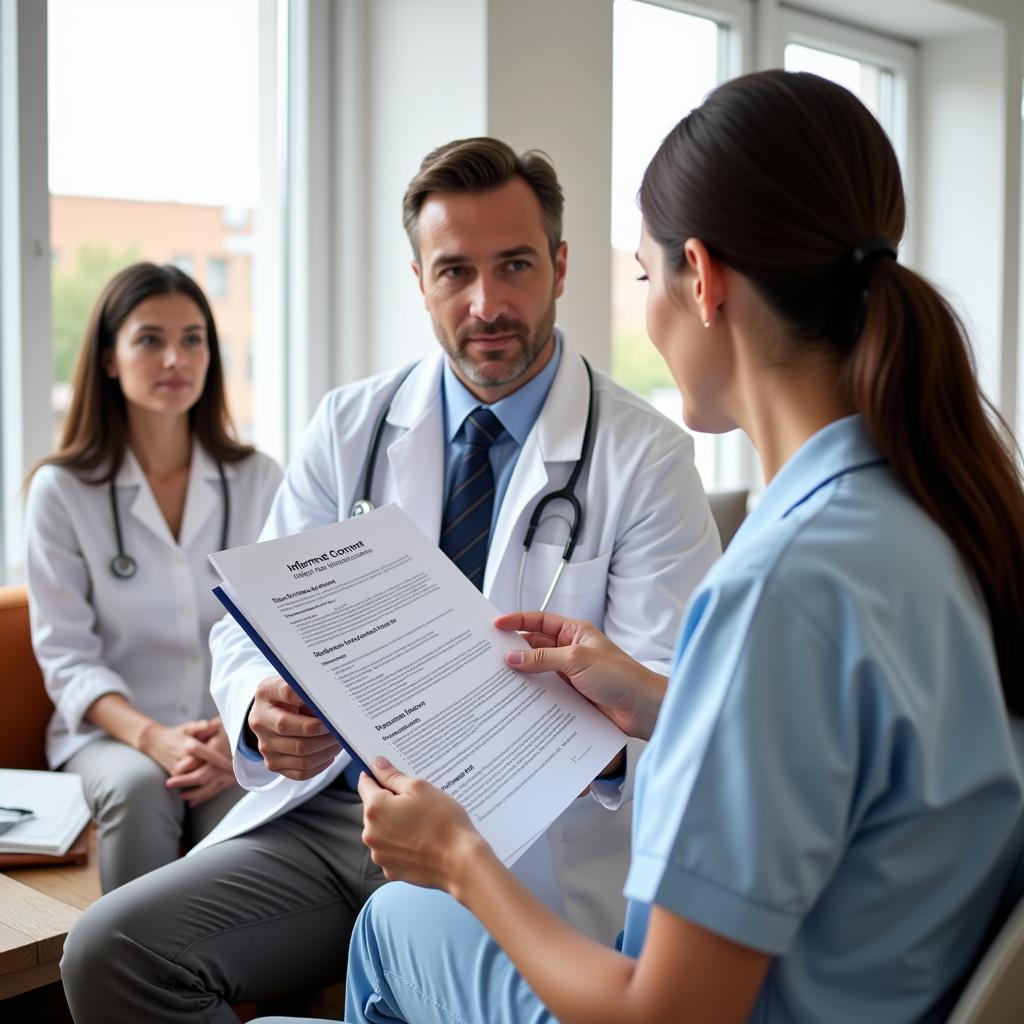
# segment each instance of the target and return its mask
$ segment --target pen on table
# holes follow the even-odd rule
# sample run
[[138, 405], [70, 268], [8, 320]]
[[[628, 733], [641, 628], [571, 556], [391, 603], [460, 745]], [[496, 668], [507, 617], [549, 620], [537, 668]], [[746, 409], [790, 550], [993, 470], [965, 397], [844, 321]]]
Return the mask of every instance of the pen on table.
[[35, 814], [32, 810], [23, 808], [0, 806], [0, 834], [4, 834], [17, 826], [35, 818]]

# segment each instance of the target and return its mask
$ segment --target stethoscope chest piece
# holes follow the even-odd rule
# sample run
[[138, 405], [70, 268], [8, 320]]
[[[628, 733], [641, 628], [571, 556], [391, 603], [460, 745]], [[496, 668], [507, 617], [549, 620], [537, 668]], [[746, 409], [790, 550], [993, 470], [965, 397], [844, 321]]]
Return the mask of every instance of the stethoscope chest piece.
[[129, 555], [122, 553], [115, 556], [111, 561], [110, 565], [111, 571], [115, 577], [125, 580], [132, 578], [136, 573], [138, 568], [136, 560]]
[[355, 501], [352, 506], [350, 512], [350, 517], [355, 517], [364, 515], [374, 511], [374, 506], [368, 499], [362, 498]]

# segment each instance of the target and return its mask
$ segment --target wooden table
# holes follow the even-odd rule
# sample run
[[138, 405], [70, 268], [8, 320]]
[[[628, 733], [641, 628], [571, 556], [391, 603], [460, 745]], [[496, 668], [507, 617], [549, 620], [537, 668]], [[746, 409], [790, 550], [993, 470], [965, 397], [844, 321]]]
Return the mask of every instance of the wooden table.
[[84, 910], [101, 896], [99, 873], [98, 838], [95, 823], [90, 823], [87, 828], [88, 861], [83, 865], [54, 866], [11, 869], [5, 872], [6, 876], [37, 891], [79, 910]]
[[0, 874], [0, 1000], [59, 980], [59, 962], [67, 933], [81, 911]]
[[67, 932], [82, 911], [100, 896], [97, 847], [95, 827], [90, 824], [88, 864], [82, 865], [14, 869], [0, 875], [0, 999], [4, 999], [59, 980], [59, 962]]

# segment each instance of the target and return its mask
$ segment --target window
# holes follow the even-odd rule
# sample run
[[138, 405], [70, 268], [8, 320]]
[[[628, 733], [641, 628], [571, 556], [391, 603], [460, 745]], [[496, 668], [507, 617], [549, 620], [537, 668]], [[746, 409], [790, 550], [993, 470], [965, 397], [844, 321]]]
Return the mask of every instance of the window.
[[[715, 86], [740, 70], [735, 26], [643, 0], [615, 0], [613, 29], [612, 260], [612, 374], [618, 381], [638, 393], [675, 422], [683, 422], [679, 393], [665, 364], [647, 336], [645, 324], [645, 286], [637, 280], [639, 272], [634, 256], [639, 237], [640, 216], [635, 197], [645, 168], [667, 132]], [[743, 441], [737, 433], [724, 436], [694, 434], [697, 467], [707, 489], [749, 484], [749, 466], [742, 455]]]
[[222, 299], [227, 296], [228, 288], [228, 261], [223, 258], [213, 257], [207, 260], [206, 277], [206, 290], [210, 299]]
[[1022, 89], [1021, 113], [1022, 125], [1020, 156], [1022, 172], [1020, 187], [1019, 229], [1018, 248], [1018, 301], [1016, 379], [1016, 407], [1013, 411], [1014, 417], [1013, 421], [1014, 433], [1018, 448], [1017, 452], [1018, 460], [1022, 473], [1024, 473], [1024, 89]]
[[[911, 45], [888, 36], [855, 28], [806, 13], [785, 9], [780, 16], [780, 29], [784, 41], [783, 64], [787, 70], [810, 72], [834, 81], [852, 91], [874, 114], [888, 134], [900, 161], [906, 180], [911, 180], [909, 133], [909, 84], [914, 74], [915, 52]], [[907, 259], [911, 253], [908, 244], [901, 255]]]
[[840, 84], [858, 96], [890, 134], [894, 124], [894, 71], [870, 62], [856, 59], [798, 43], [790, 43], [785, 47], [784, 62], [785, 70], [810, 72]]
[[[260, 193], [260, 5], [246, 0], [177, 0], [172, 6], [128, 0], [48, 0], [48, 85], [51, 246], [55, 256], [52, 272], [54, 339], [54, 426], [58, 429], [67, 405], [70, 374], [86, 318], [102, 285], [123, 265], [142, 259], [175, 264], [207, 290], [221, 336], [247, 342], [253, 335], [252, 277], [260, 249], [253, 244]], [[250, 354], [237, 348], [226, 353], [228, 401], [239, 432], [247, 438], [253, 436]], [[159, 37], [160, 46], [143, 45]]]

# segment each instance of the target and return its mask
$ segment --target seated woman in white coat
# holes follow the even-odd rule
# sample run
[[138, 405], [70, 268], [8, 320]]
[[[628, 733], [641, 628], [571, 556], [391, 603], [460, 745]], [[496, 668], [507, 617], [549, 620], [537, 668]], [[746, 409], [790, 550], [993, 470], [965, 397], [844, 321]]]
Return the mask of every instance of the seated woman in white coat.
[[181, 845], [205, 836], [241, 794], [233, 775], [228, 744], [210, 696], [208, 634], [223, 611], [210, 591], [216, 580], [206, 557], [210, 552], [255, 541], [281, 476], [275, 461], [236, 440], [228, 414], [216, 328], [210, 306], [196, 282], [175, 267], [140, 263], [123, 270], [106, 285], [91, 315], [74, 374], [71, 404], [59, 450], [38, 465], [29, 482], [26, 515], [26, 560], [34, 648], [55, 710], [46, 735], [49, 765], [79, 774], [99, 831], [101, 883], [106, 892], [177, 857]]
[[756, 446], [768, 485], [759, 503], [689, 600], [669, 680], [634, 662], [590, 624], [538, 612], [502, 616], [499, 627], [524, 631], [534, 650], [510, 652], [506, 661], [524, 671], [556, 670], [630, 735], [651, 738], [637, 770], [627, 914], [619, 952], [593, 943], [542, 907], [500, 863], [452, 797], [379, 761], [360, 781], [366, 842], [387, 877], [411, 882], [380, 887], [358, 919], [349, 951], [346, 1021], [499, 1024], [774, 1024], [944, 1021], [1013, 886], [1024, 845], [1024, 494], [1007, 437], [988, 419], [962, 332], [948, 305], [926, 281], [896, 260], [905, 207], [899, 165], [883, 129], [853, 94], [816, 76], [769, 71], [726, 82], [668, 134], [647, 170], [639, 195], [644, 224], [637, 256], [648, 283], [647, 328], [679, 387], [687, 425], [706, 432], [742, 428]]

